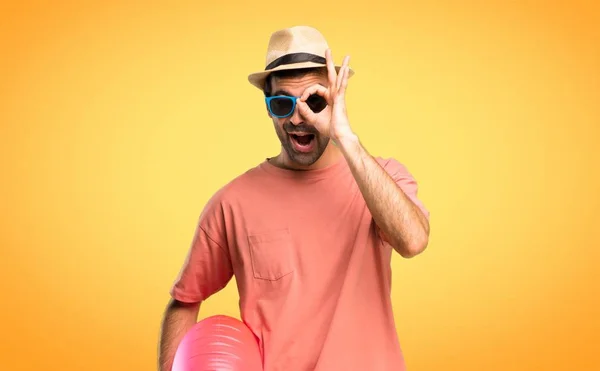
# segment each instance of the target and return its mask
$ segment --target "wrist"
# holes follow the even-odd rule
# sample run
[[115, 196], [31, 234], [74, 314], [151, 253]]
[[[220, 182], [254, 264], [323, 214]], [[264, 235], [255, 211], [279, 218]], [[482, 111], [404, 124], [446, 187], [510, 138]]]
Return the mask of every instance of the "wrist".
[[356, 147], [359, 142], [358, 136], [354, 133], [349, 130], [347, 132], [341, 133], [336, 135], [331, 138], [337, 146], [344, 152], [345, 152], [352, 148]]

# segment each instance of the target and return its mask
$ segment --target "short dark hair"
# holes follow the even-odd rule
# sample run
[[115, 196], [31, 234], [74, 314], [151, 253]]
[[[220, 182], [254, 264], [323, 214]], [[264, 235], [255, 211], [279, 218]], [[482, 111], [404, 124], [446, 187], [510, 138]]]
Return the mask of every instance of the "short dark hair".
[[263, 91], [265, 96], [267, 97], [271, 96], [272, 92], [272, 78], [295, 78], [304, 76], [310, 74], [326, 74], [327, 70], [326, 67], [311, 67], [309, 68], [293, 69], [285, 70], [281, 70], [272, 72], [265, 80]]

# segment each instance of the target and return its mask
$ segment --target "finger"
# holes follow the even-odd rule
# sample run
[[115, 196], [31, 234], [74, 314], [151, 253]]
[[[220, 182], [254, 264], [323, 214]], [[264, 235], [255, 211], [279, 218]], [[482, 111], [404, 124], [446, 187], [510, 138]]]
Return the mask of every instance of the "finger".
[[349, 68], [350, 67], [346, 66], [343, 71], [342, 80], [341, 85], [338, 91], [338, 96], [343, 97], [344, 97], [348, 83], [349, 69]]
[[348, 66], [350, 57], [348, 56], [346, 56], [343, 61], [343, 63], [340, 69], [340, 71], [337, 78], [336, 85], [336, 91], [338, 91], [341, 87], [343, 80], [344, 71], [348, 69]]
[[309, 123], [313, 123], [314, 122], [316, 118], [316, 114], [311, 110], [305, 102], [299, 99], [298, 101], [297, 99], [297, 106], [300, 113]]
[[309, 87], [305, 90], [300, 98], [301, 101], [304, 102], [313, 94], [317, 94], [323, 97], [327, 100], [328, 100], [328, 90], [324, 86], [317, 84], [316, 84]]
[[333, 57], [330, 49], [327, 49], [325, 55], [326, 53], [326, 61], [328, 73], [328, 78], [330, 89], [334, 90], [335, 84], [337, 78], [337, 74], [333, 60]]

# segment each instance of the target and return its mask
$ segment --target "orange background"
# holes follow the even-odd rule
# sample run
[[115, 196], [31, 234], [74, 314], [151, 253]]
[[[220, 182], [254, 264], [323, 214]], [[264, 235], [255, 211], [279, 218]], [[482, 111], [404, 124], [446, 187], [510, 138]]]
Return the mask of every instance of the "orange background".
[[[599, 151], [594, 148], [600, 138], [600, 17], [596, 2], [491, 1], [366, 2], [362, 3], [243, 1], [158, 3], [125, 1], [27, 2], [0, 5], [0, 83], [1, 249], [2, 335], [0, 339], [0, 370], [155, 370], [159, 325], [170, 287], [185, 257], [198, 215], [208, 198], [226, 182], [280, 149], [259, 92], [246, 81], [247, 74], [262, 68], [268, 38], [273, 30], [297, 24], [310, 24], [324, 32], [339, 62], [347, 52], [357, 73], [350, 81], [348, 95], [349, 116], [355, 130], [371, 154], [396, 157], [410, 169], [420, 183], [420, 196], [431, 211], [432, 234], [428, 251], [410, 261], [394, 256], [393, 296], [398, 330], [410, 371], [451, 370], [600, 370], [600, 322]], [[234, 282], [202, 307], [201, 317], [219, 313], [239, 316]]]

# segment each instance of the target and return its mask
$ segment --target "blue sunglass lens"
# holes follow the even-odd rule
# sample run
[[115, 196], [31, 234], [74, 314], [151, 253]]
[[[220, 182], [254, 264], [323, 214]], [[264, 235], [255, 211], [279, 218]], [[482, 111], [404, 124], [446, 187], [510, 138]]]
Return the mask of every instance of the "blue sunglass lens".
[[273, 114], [279, 116], [286, 116], [292, 113], [294, 106], [294, 98], [282, 97], [276, 97], [270, 100], [270, 109]]

